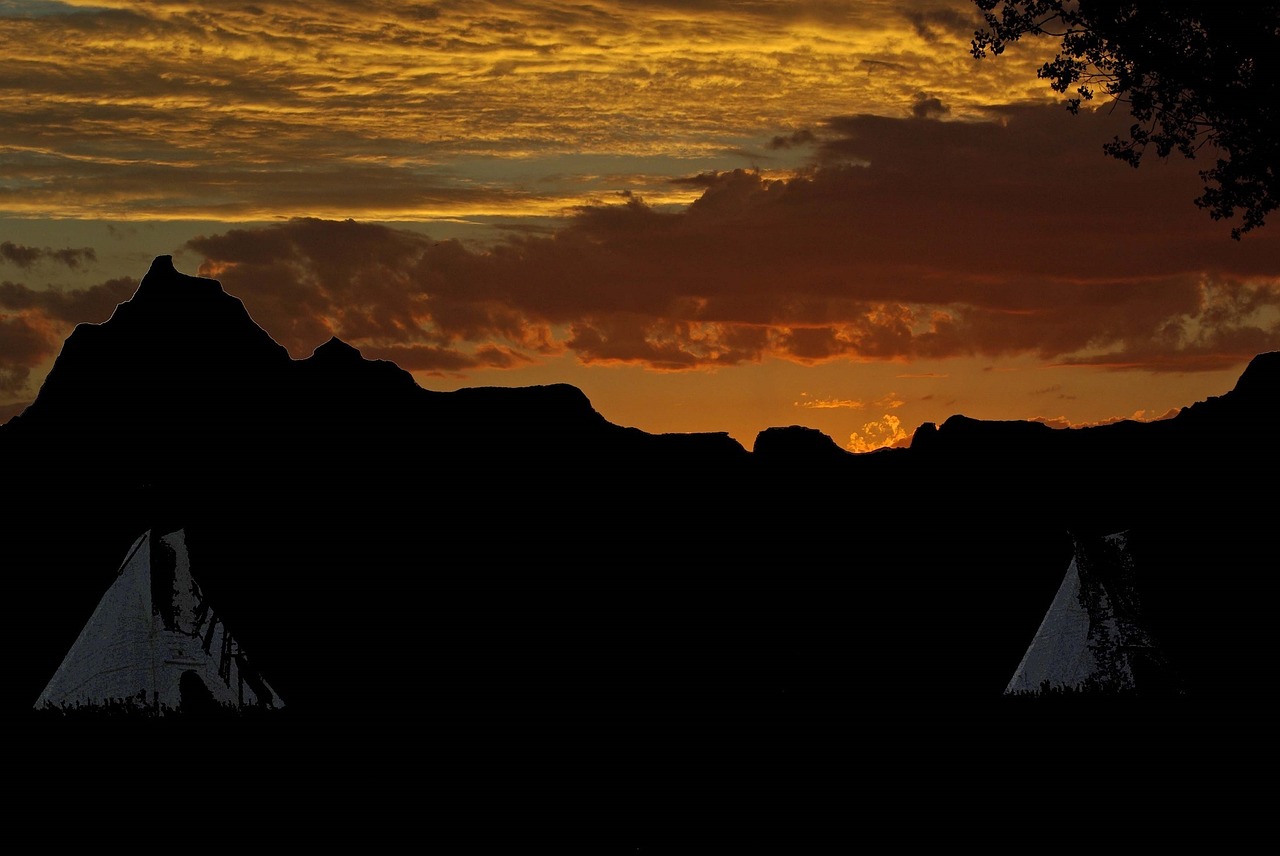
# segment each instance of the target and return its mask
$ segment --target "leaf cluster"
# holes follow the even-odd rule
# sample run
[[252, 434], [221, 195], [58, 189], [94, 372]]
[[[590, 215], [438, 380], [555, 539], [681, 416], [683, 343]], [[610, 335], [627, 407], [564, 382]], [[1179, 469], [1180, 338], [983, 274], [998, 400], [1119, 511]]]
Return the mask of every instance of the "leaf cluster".
[[1205, 190], [1194, 202], [1216, 220], [1242, 217], [1231, 233], [1234, 239], [1264, 224], [1266, 217], [1280, 205], [1276, 171], [1280, 150], [1280, 2], [1207, 3], [1196, 0], [973, 0], [986, 20], [986, 27], [975, 32], [971, 45], [975, 58], [1002, 54], [1008, 45], [1027, 35], [1060, 39], [1062, 49], [1037, 72], [1055, 91], [1068, 95], [1066, 106], [1073, 113], [1100, 94], [1127, 105], [1133, 118], [1128, 137], [1117, 137], [1103, 146], [1106, 153], [1135, 167], [1150, 148], [1162, 159], [1175, 153], [1192, 160], [1203, 154], [1213, 158], [1212, 165], [1200, 171]]

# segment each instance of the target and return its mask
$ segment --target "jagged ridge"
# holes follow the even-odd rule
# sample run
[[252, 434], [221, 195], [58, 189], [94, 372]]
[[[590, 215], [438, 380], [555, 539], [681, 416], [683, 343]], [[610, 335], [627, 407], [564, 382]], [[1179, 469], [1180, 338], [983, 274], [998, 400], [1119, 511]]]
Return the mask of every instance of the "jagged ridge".
[[1226, 689], [1279, 654], [1268, 632], [1274, 507], [1241, 484], [1274, 485], [1279, 471], [1271, 437], [1280, 385], [1276, 354], [1258, 356], [1233, 390], [1163, 422], [1060, 431], [1031, 423], [988, 423], [957, 417], [919, 431], [911, 448], [868, 455], [847, 454], [821, 433], [796, 427], [763, 431], [752, 454], [724, 434], [654, 435], [609, 423], [571, 385], [429, 393], [392, 363], [368, 360], [336, 338], [294, 362], [214, 280], [185, 277], [159, 258], [135, 294], [107, 323], [77, 327], [33, 405], [0, 434], [13, 494], [25, 499], [14, 513], [11, 567], [24, 569], [13, 594], [21, 602], [60, 606], [16, 619], [11, 649], [34, 652], [15, 691], [24, 709], [47, 679], [127, 546], [160, 515], [185, 529], [229, 625], [291, 705], [330, 722], [365, 722], [370, 698], [334, 692], [353, 673], [370, 686], [415, 685], [440, 727], [493, 729], [517, 715], [541, 728], [674, 727], [843, 729], [867, 712], [867, 695], [900, 703], [999, 696], [1061, 579], [1075, 534], [1130, 531], [1152, 588], [1143, 594], [1153, 625], [1194, 693]]

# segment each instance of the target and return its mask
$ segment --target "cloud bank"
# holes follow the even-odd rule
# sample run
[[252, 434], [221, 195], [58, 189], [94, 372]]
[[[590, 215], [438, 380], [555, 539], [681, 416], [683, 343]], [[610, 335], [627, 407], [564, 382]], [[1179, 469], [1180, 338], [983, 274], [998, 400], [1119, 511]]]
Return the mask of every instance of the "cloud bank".
[[659, 211], [633, 195], [621, 204], [583, 206], [555, 233], [518, 235], [493, 248], [479, 249], [374, 224], [300, 219], [258, 230], [234, 230], [193, 240], [189, 245], [207, 258], [201, 273], [221, 278], [293, 352], [305, 352], [331, 334], [413, 362], [412, 369], [449, 371], [480, 365], [506, 365], [568, 350], [585, 363], [630, 363], [657, 370], [704, 369], [776, 358], [802, 363], [1033, 354], [1046, 362], [1169, 371], [1223, 368], [1280, 345], [1280, 236], [1264, 233], [1240, 245], [1193, 207], [1195, 174], [1173, 163], [1135, 171], [1090, 152], [1081, 140], [1103, 137], [1113, 121], [1104, 116], [1070, 117], [1053, 107], [1005, 107], [984, 123], [855, 116], [831, 119], [812, 166], [789, 179], [741, 169], [690, 177], [702, 194], [682, 212]]
[[[460, 376], [477, 369], [516, 367], [566, 353], [590, 365], [634, 365], [657, 371], [706, 370], [779, 359], [801, 364], [1031, 355], [1045, 363], [1178, 373], [1227, 368], [1280, 345], [1280, 234], [1263, 230], [1239, 244], [1189, 203], [1197, 189], [1195, 171], [1180, 162], [1130, 169], [1091, 150], [1087, 141], [1105, 139], [1115, 120], [1103, 115], [1072, 117], [1055, 107], [1001, 107], [984, 122], [866, 116], [832, 117], [815, 130], [810, 166], [784, 177], [744, 169], [684, 177], [699, 195], [686, 209], [666, 211], [632, 194], [615, 203], [582, 206], [550, 231], [520, 231], [487, 248], [376, 223], [308, 218], [199, 236], [187, 245], [204, 258], [199, 273], [221, 279], [270, 333], [299, 358], [333, 335], [415, 372]], [[0, 289], [0, 311], [7, 312], [6, 384], [11, 390], [50, 351], [60, 329], [79, 320], [101, 320], [130, 290], [130, 280], [114, 280], [81, 292], [41, 291], [9, 282]]]

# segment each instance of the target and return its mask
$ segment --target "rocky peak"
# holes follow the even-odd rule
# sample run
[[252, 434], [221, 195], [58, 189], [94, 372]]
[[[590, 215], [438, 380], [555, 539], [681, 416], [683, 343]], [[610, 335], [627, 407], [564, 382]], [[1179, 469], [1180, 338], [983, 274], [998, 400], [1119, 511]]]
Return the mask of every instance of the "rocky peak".
[[361, 352], [356, 348], [338, 338], [339, 337], [334, 336], [314, 350], [311, 358], [324, 362], [335, 363], [353, 363], [363, 360]]
[[838, 446], [830, 436], [816, 429], [794, 425], [793, 426], [768, 428], [758, 434], [753, 447], [753, 453], [760, 461], [765, 459], [791, 463], [810, 462], [820, 463], [848, 459], [852, 454]]
[[311, 355], [298, 363], [303, 375], [328, 386], [331, 392], [336, 392], [338, 387], [345, 388], [346, 394], [359, 393], [364, 399], [383, 393], [418, 388], [411, 374], [390, 361], [366, 359], [359, 349], [334, 336], [315, 349]]
[[137, 290], [129, 303], [135, 305], [165, 302], [182, 301], [186, 302], [215, 300], [225, 294], [219, 281], [180, 273], [175, 269], [171, 255], [161, 255], [155, 257], [148, 271], [142, 279]]
[[1254, 398], [1267, 398], [1274, 399], [1280, 396], [1280, 350], [1259, 354], [1252, 359], [1238, 380], [1233, 390], [1233, 394]]
[[[36, 399], [20, 417], [26, 431], [80, 431], [87, 436], [120, 437], [131, 432], [150, 435], [178, 425], [215, 423], [212, 413], [228, 413], [240, 406], [241, 399], [271, 400], [278, 375], [290, 362], [287, 351], [252, 320], [240, 299], [226, 293], [217, 280], [183, 274], [175, 270], [171, 255], [156, 256], [131, 299], [118, 305], [108, 320], [99, 324], [80, 323], [66, 341]], [[124, 414], [110, 415], [122, 407]]]

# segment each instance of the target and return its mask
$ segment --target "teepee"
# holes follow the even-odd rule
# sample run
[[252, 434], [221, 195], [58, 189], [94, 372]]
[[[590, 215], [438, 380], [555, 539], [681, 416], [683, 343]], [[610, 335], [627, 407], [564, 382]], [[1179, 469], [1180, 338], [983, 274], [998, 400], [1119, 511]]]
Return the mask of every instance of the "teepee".
[[240, 707], [248, 705], [283, 706], [276, 694], [250, 665], [244, 653], [210, 605], [191, 572], [184, 531], [162, 533], [152, 530], [136, 539], [112, 582], [34, 706], [71, 707], [133, 701], [157, 710], [207, 705], [210, 697], [219, 704]]
[[1074, 537], [1074, 554], [1059, 589], [1004, 693], [1038, 692], [1046, 687], [1055, 690], [1096, 690], [1127, 693], [1166, 692], [1177, 687], [1171, 669], [1145, 625], [1138, 594], [1135, 568], [1126, 531], [1100, 537]]

